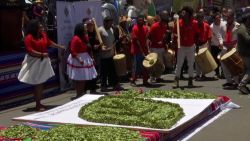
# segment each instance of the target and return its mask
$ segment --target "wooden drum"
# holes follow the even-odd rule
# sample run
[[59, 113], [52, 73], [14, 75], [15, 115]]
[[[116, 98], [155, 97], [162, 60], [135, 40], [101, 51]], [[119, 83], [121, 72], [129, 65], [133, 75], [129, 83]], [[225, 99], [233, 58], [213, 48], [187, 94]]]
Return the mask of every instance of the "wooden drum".
[[206, 74], [211, 72], [217, 68], [218, 66], [216, 62], [208, 49], [209, 48], [201, 48], [198, 53], [197, 55], [196, 53], [195, 60], [198, 66], [201, 70], [203, 74]]
[[232, 76], [236, 76], [244, 72], [244, 63], [242, 59], [238, 54], [235, 48], [233, 48], [233, 49], [225, 54], [221, 57], [221, 62], [226, 66], [228, 70], [231, 74]]
[[118, 76], [123, 76], [127, 74], [126, 58], [125, 54], [118, 54], [113, 57], [113, 58], [115, 65], [116, 72]]
[[158, 59], [158, 57], [157, 53], [151, 53], [147, 55], [143, 61], [143, 65], [149, 72], [151, 76], [156, 77], [160, 77], [163, 72], [164, 72], [165, 68], [165, 67], [162, 61], [160, 60], [162, 59]]

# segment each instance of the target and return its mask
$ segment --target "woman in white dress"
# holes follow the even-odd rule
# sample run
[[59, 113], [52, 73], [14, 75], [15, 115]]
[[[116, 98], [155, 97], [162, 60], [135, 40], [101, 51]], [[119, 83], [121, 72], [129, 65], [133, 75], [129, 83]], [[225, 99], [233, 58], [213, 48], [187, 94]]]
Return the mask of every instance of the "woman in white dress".
[[22, 63], [22, 67], [18, 76], [19, 81], [23, 82], [24, 83], [34, 85], [34, 95], [36, 103], [36, 109], [37, 111], [41, 111], [46, 110], [46, 107], [43, 105], [41, 103], [43, 88], [43, 83], [47, 81], [50, 78], [55, 75], [52, 67], [48, 52], [48, 47], [51, 47], [64, 49], [64, 47], [55, 43], [48, 38], [46, 34], [43, 30], [44, 29], [41, 23], [37, 20], [32, 20], [27, 24], [26, 35], [24, 41], [27, 53], [25, 56], [24, 60]]
[[77, 98], [83, 95], [85, 90], [85, 86], [86, 80], [91, 80], [97, 77], [97, 73], [95, 68], [94, 65], [93, 59], [92, 59], [87, 51], [88, 38], [85, 34], [85, 28], [83, 24], [81, 23], [80, 23], [76, 25], [74, 33], [74, 37], [72, 39], [70, 43], [70, 54], [68, 58], [67, 65], [67, 71], [70, 79], [74, 80], [77, 96], [76, 94], [76, 98]]

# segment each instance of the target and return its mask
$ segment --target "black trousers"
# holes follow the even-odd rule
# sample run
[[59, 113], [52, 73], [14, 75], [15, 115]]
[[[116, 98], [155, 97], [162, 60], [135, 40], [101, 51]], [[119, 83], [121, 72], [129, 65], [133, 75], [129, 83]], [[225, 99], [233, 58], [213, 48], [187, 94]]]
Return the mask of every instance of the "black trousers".
[[[118, 78], [115, 70], [115, 66], [113, 58], [112, 57], [110, 58], [101, 59], [100, 64], [101, 69], [100, 67], [101, 86], [104, 87], [102, 86], [106, 87], [109, 85], [108, 84], [110, 85], [114, 87], [115, 86], [118, 84]], [[108, 83], [107, 85], [107, 80], [108, 82]]]
[[215, 70], [215, 72], [218, 76], [220, 73], [219, 69], [220, 65], [220, 61], [217, 57], [221, 51], [221, 48], [220, 50], [218, 46], [211, 46], [211, 53], [213, 57], [218, 65], [218, 66]]

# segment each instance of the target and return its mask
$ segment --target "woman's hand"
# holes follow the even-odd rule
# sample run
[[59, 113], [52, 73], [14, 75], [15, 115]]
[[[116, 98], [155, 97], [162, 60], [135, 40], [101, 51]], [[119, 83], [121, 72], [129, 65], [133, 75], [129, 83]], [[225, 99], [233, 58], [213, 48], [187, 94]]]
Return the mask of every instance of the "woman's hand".
[[58, 44], [58, 48], [65, 50], [66, 50], [65, 46], [59, 45]]
[[42, 53], [42, 58], [46, 58], [50, 56], [49, 55], [48, 53]]
[[84, 65], [84, 64], [83, 60], [80, 60], [80, 64], [83, 65]]
[[81, 58], [77, 57], [77, 59], [81, 65], [84, 65], [84, 62]]
[[101, 44], [97, 45], [94, 45], [94, 49], [97, 50], [101, 47]]
[[103, 45], [102, 48], [103, 51], [107, 51], [111, 50], [111, 48], [107, 48], [107, 46]]

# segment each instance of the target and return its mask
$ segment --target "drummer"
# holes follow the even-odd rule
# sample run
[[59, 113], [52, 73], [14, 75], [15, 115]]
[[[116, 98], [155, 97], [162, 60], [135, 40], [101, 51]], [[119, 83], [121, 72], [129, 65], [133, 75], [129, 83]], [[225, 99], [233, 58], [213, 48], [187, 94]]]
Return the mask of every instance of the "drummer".
[[113, 57], [115, 54], [115, 37], [113, 29], [112, 30], [113, 19], [111, 15], [103, 15], [103, 26], [100, 27], [99, 30], [103, 43], [103, 45], [100, 50], [100, 68], [101, 86], [101, 90], [102, 92], [106, 92], [108, 90], [107, 87], [108, 87], [107, 80], [109, 84], [109, 85], [113, 86], [113, 89], [119, 91], [123, 89], [119, 84], [118, 79], [118, 77], [115, 70], [115, 66], [114, 62]]
[[250, 13], [248, 10], [248, 13], [244, 14], [242, 18], [242, 20], [243, 24], [239, 27], [238, 34], [238, 48], [239, 54], [242, 58], [245, 64], [246, 70], [246, 72], [239, 85], [238, 86], [239, 91], [244, 94], [250, 94], [250, 91], [248, 87], [246, 86], [247, 84], [250, 80], [250, 45]]
[[[167, 47], [167, 43], [166, 38], [165, 36], [169, 34], [166, 34], [168, 29], [169, 13], [166, 11], [162, 11], [160, 14], [160, 21], [153, 24], [150, 29], [148, 36], [148, 38], [150, 42], [150, 52], [153, 52], [158, 54], [158, 59], [162, 60], [163, 63], [164, 61], [165, 67], [167, 64], [167, 53], [166, 55]], [[160, 78], [156, 78], [156, 82], [158, 82], [162, 81], [162, 78], [158, 77]]]
[[125, 16], [121, 16], [119, 20], [118, 31], [119, 29], [119, 36], [120, 48], [119, 53], [125, 54], [126, 58], [127, 71], [130, 72], [131, 72], [132, 66], [132, 61], [130, 52], [131, 40], [130, 34], [128, 30], [127, 17]]
[[215, 70], [215, 74], [217, 77], [218, 78], [223, 78], [222, 75], [224, 74], [220, 73], [220, 66], [221, 66], [219, 58], [217, 57], [221, 51], [221, 48], [223, 48], [223, 37], [224, 33], [223, 28], [224, 28], [226, 23], [225, 22], [221, 20], [221, 13], [219, 12], [217, 12], [213, 14], [213, 18], [214, 20], [210, 27], [212, 31], [211, 48], [210, 46], [211, 52], [211, 53], [214, 59], [218, 65], [218, 66]]
[[[196, 44], [196, 53], [200, 52], [199, 51], [199, 49], [203, 48], [207, 48], [209, 47], [209, 43], [212, 37], [212, 34], [209, 24], [204, 21], [204, 13], [203, 11], [199, 11], [197, 14], [196, 18], [198, 23], [198, 28], [199, 32]], [[197, 80], [206, 79], [205, 74], [202, 74], [202, 73], [199, 67], [198, 66], [197, 62], [196, 65], [196, 75], [195, 79]]]
[[[221, 47], [221, 56], [228, 52], [229, 51], [237, 46], [237, 31], [239, 27], [239, 22], [238, 24], [235, 20], [235, 14], [233, 10], [229, 8], [227, 18], [227, 23], [223, 28], [224, 35], [223, 38], [223, 47]], [[237, 89], [238, 83], [239, 85], [239, 76], [234, 76], [232, 77], [227, 67], [221, 61], [221, 65], [226, 81], [226, 83], [222, 85], [224, 89]]]
[[130, 81], [131, 86], [136, 86], [136, 80], [138, 76], [139, 75], [141, 74], [143, 78], [143, 85], [146, 86], [150, 86], [149, 82], [148, 84], [148, 79], [149, 77], [147, 71], [143, 66], [142, 63], [145, 57], [148, 53], [147, 40], [148, 29], [146, 25], [144, 25], [144, 17], [145, 16], [141, 15], [137, 17], [137, 24], [133, 27], [131, 35], [132, 40], [131, 49], [131, 53], [133, 56], [134, 62], [132, 71], [132, 75], [131, 82]]

